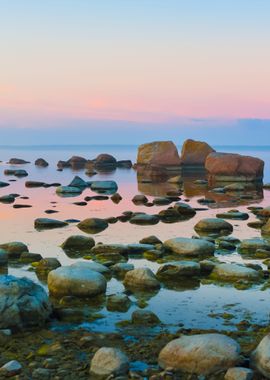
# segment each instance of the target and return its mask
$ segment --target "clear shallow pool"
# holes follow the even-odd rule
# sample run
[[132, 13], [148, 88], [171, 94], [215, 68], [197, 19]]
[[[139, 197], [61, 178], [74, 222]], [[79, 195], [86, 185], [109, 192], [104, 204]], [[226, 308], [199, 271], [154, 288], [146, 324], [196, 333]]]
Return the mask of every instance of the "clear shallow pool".
[[[154, 214], [169, 206], [150, 207], [136, 206], [131, 202], [132, 197], [139, 192], [145, 193], [150, 200], [156, 195], [166, 194], [167, 187], [162, 184], [138, 184], [136, 173], [133, 169], [119, 169], [110, 173], [99, 173], [93, 177], [87, 177], [84, 172], [65, 169], [61, 172], [56, 170], [56, 164], [59, 159], [66, 160], [73, 155], [80, 155], [90, 159], [95, 157], [100, 153], [111, 153], [118, 159], [131, 159], [134, 163], [136, 156], [136, 147], [132, 146], [76, 147], [0, 147], [0, 158], [2, 162], [0, 168], [1, 175], [0, 180], [7, 181], [15, 178], [3, 176], [3, 171], [11, 166], [5, 163], [10, 157], [16, 157], [31, 161], [31, 163], [19, 167], [28, 171], [29, 176], [10, 182], [10, 186], [0, 189], [0, 195], [18, 193], [22, 196], [29, 196], [27, 200], [18, 198], [15, 203], [29, 204], [33, 207], [26, 209], [14, 209], [12, 204], [0, 204], [1, 243], [12, 241], [21, 241], [27, 244], [30, 252], [40, 253], [44, 257], [57, 257], [63, 266], [72, 263], [75, 259], [68, 257], [59, 245], [71, 234], [84, 234], [73, 224], [61, 229], [38, 231], [34, 230], [34, 219], [40, 217], [50, 217], [62, 220], [73, 218], [81, 220], [88, 217], [102, 217], [117, 216], [126, 210], [139, 211]], [[111, 331], [115, 329], [115, 323], [128, 319], [137, 306], [136, 302], [143, 298], [148, 304], [147, 308], [156, 313], [164, 324], [164, 328], [175, 330], [182, 324], [188, 328], [199, 328], [234, 329], [237, 322], [247, 319], [260, 323], [267, 323], [269, 319], [270, 305], [270, 291], [260, 291], [261, 286], [256, 286], [248, 290], [238, 290], [231, 286], [218, 286], [196, 282], [187, 287], [172, 289], [163, 287], [159, 292], [148, 295], [130, 295], [133, 303], [127, 313], [108, 312], [102, 302], [98, 307], [93, 307], [93, 311], [100, 313], [103, 317], [90, 324], [91, 330], [104, 331]], [[204, 211], [199, 211], [192, 219], [172, 224], [159, 223], [153, 226], [137, 226], [127, 223], [110, 224], [108, 229], [93, 236], [96, 242], [113, 243], [135, 243], [145, 236], [155, 235], [163, 241], [173, 237], [190, 237], [195, 234], [193, 228], [197, 221], [205, 217], [214, 217], [218, 212], [236, 208], [246, 212], [249, 205], [270, 206], [270, 192], [265, 190], [259, 194], [256, 201], [242, 201], [239, 206], [232, 203], [230, 197], [209, 192], [204, 186], [194, 185], [192, 179], [187, 179], [184, 184], [185, 192], [181, 198], [190, 200], [190, 204], [195, 207], [201, 207], [196, 200], [205, 196], [215, 198], [219, 203]], [[26, 188], [24, 184], [26, 180], [44, 181], [49, 183], [56, 182], [66, 185], [71, 181], [75, 174], [86, 180], [115, 180], [119, 187], [118, 191], [124, 199], [117, 205], [110, 200], [102, 201], [91, 201], [84, 207], [74, 205], [73, 202], [83, 200], [85, 196], [95, 194], [88, 188], [80, 196], [69, 198], [58, 197], [55, 193], [55, 188]], [[265, 175], [265, 182], [270, 181], [269, 165], [270, 159], [270, 148], [224, 147], [218, 149], [257, 156], [265, 160], [266, 164]], [[256, 218], [251, 214], [249, 221], [232, 221], [234, 228], [233, 236], [242, 239], [260, 236], [259, 231], [248, 227], [247, 222]], [[9, 273], [19, 276], [27, 276], [38, 282], [35, 273], [27, 270], [29, 266], [9, 267]], [[140, 258], [128, 260], [138, 267], [150, 267], [155, 273], [160, 264]], [[121, 282], [114, 279], [109, 280], [107, 294], [125, 291]], [[244, 262], [243, 258], [235, 252], [219, 258], [223, 261]], [[37, 157], [44, 157], [51, 164], [46, 168], [37, 168], [32, 164]], [[233, 315], [229, 321], [220, 316], [225, 311]], [[54, 209], [59, 212], [50, 216], [45, 213], [45, 209]]]

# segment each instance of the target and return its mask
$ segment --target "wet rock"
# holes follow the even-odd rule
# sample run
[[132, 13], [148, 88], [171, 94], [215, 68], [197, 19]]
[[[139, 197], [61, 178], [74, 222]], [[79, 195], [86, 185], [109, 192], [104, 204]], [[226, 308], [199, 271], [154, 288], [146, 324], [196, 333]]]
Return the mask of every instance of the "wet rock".
[[123, 244], [104, 244], [100, 243], [91, 249], [91, 253], [92, 253], [95, 255], [106, 253], [118, 253], [122, 255], [127, 254], [127, 246]]
[[178, 237], [180, 238], [176, 238], [170, 239], [168, 240], [163, 243], [165, 248], [174, 253], [179, 255], [188, 256], [208, 256], [213, 255], [213, 254], [215, 250], [215, 246], [214, 244], [203, 239], [198, 239], [184, 238]]
[[0, 188], [6, 187], [10, 185], [11, 184], [1, 181], [0, 182]]
[[56, 188], [56, 193], [59, 194], [81, 194], [82, 191], [81, 188], [73, 186], [72, 187], [70, 186], [60, 186]]
[[163, 368], [170, 368], [175, 371], [182, 371], [188, 373], [200, 375], [209, 375], [220, 371], [224, 371], [235, 365], [239, 361], [240, 347], [236, 341], [222, 334], [200, 334], [202, 335], [183, 336], [168, 343], [162, 350], [159, 355], [159, 365]]
[[217, 264], [217, 263], [214, 262], [210, 260], [203, 260], [199, 262], [200, 266], [201, 273], [204, 274], [210, 274], [213, 270]]
[[71, 167], [71, 164], [70, 163], [66, 161], [60, 160], [59, 162], [58, 160], [57, 166], [59, 170], [62, 170], [63, 168], [67, 168]]
[[22, 365], [17, 361], [16, 360], [12, 360], [7, 363], [0, 368], [0, 376], [2, 375], [6, 377], [12, 377], [17, 375], [21, 373], [22, 369]]
[[51, 209], [50, 209], [43, 211], [47, 214], [49, 214], [58, 213], [59, 211]]
[[61, 246], [64, 250], [68, 249], [81, 250], [90, 250], [95, 244], [95, 242], [93, 238], [82, 235], [73, 235], [69, 237], [61, 244]]
[[152, 271], [148, 268], [138, 268], [127, 272], [124, 279], [124, 285], [131, 287], [141, 288], [145, 290], [152, 289], [156, 289], [160, 288], [160, 285], [156, 277]]
[[35, 218], [34, 224], [35, 228], [39, 230], [48, 229], [61, 228], [66, 226], [69, 224], [66, 222], [54, 219], [44, 218], [37, 218], [36, 220]]
[[160, 323], [160, 320], [152, 311], [148, 310], [144, 310], [138, 309], [140, 310], [136, 310], [132, 313], [131, 320], [133, 324], [144, 325], [142, 326], [149, 325], [156, 325]]
[[30, 188], [32, 188], [43, 187], [45, 183], [44, 182], [36, 181], [26, 181], [25, 183], [25, 187]]
[[18, 329], [35, 326], [41, 326], [48, 318], [51, 312], [51, 308], [48, 297], [45, 291], [41, 286], [26, 278], [18, 278], [9, 275], [0, 276], [0, 291], [1, 295], [0, 300], [0, 328], [4, 329], [9, 328], [14, 329]]
[[131, 224], [142, 225], [154, 225], [158, 223], [159, 222], [159, 218], [155, 215], [143, 214], [138, 214], [131, 217], [130, 221]]
[[80, 169], [85, 167], [87, 161], [84, 157], [78, 156], [72, 156], [67, 162], [72, 168], [76, 169]]
[[47, 167], [49, 165], [47, 161], [46, 160], [42, 158], [38, 158], [37, 160], [36, 158], [35, 164], [36, 166], [43, 167]]
[[104, 219], [96, 218], [87, 218], [79, 223], [77, 226], [78, 228], [84, 232], [92, 234], [98, 233], [108, 228], [108, 224]]
[[139, 146], [138, 150], [137, 161], [137, 165], [154, 165], [168, 168], [175, 167], [179, 167], [181, 162], [178, 153], [177, 149], [174, 143], [170, 141], [156, 141], [158, 142], [147, 143]]
[[216, 265], [212, 272], [212, 277], [218, 280], [227, 281], [231, 281], [243, 279], [244, 280], [255, 281], [260, 279], [260, 275], [258, 271], [255, 270], [242, 265], [229, 263], [231, 264], [220, 264]]
[[8, 254], [6, 250], [0, 248], [0, 267], [6, 266], [8, 263]]
[[138, 194], [136, 195], [132, 198], [132, 202], [135, 204], [146, 204], [148, 201], [147, 197], [144, 195], [142, 194]]
[[239, 220], [246, 220], [250, 217], [249, 216], [247, 213], [241, 212], [237, 210], [229, 210], [231, 211], [220, 213], [219, 213], [215, 216], [218, 218], [226, 219]]
[[92, 297], [101, 294], [105, 293], [106, 289], [106, 280], [104, 276], [97, 272], [84, 267], [78, 266], [64, 266], [51, 271], [48, 275], [48, 288], [51, 294], [57, 296], [61, 296], [68, 295], [80, 297]]
[[215, 233], [220, 235], [224, 234], [228, 234], [232, 232], [233, 230], [233, 226], [225, 220], [217, 218], [207, 218], [200, 220], [194, 227], [194, 229], [198, 234], [203, 233]]
[[116, 193], [111, 196], [111, 200], [115, 203], [118, 204], [122, 199], [121, 195], [118, 193]]
[[180, 279], [182, 277], [189, 277], [198, 276], [200, 273], [200, 266], [197, 262], [191, 261], [176, 261], [174, 262], [170, 262], [160, 266], [156, 274], [159, 279], [174, 280]]
[[18, 165], [31, 163], [28, 161], [23, 160], [25, 159], [14, 158], [12, 158], [7, 162], [12, 165]]
[[83, 201], [79, 201], [77, 202], [73, 202], [74, 205], [81, 206], [86, 206], [87, 204], [87, 202]]
[[114, 181], [93, 181], [90, 186], [91, 190], [93, 191], [102, 192], [111, 191], [116, 192], [118, 188], [117, 183]]
[[38, 273], [45, 274], [47, 275], [49, 272], [62, 266], [61, 265], [61, 264], [57, 258], [49, 257], [51, 258], [44, 258], [38, 262], [38, 265], [36, 266], [36, 270]]
[[251, 361], [252, 367], [256, 368], [259, 372], [261, 374], [267, 378], [268, 379], [270, 379], [270, 334], [267, 334], [261, 341], [257, 347], [253, 352], [251, 356]]
[[209, 174], [211, 179], [214, 179], [218, 181], [244, 181], [242, 182], [251, 181], [255, 181], [262, 180], [263, 176], [264, 162], [257, 158], [249, 156], [243, 156], [238, 154], [228, 153], [210, 153], [206, 159], [205, 166]]
[[180, 215], [191, 216], [195, 215], [196, 213], [196, 211], [188, 204], [182, 202], [178, 202], [174, 204], [174, 208]]
[[86, 188], [87, 186], [88, 188], [88, 185], [81, 177], [77, 176], [75, 176], [68, 186], [69, 187], [74, 187], [78, 188], [82, 190]]
[[139, 243], [144, 244], [148, 244], [153, 245], [162, 244], [162, 241], [160, 239], [153, 235], [149, 236], [148, 236], [140, 240]]
[[207, 156], [211, 153], [216, 151], [211, 147], [207, 143], [199, 141], [195, 141], [191, 139], [187, 139], [183, 144], [181, 152], [181, 164], [185, 166], [192, 166], [190, 167], [199, 166], [204, 167]]
[[258, 238], [254, 238], [250, 239], [246, 239], [242, 240], [238, 248], [238, 251], [243, 254], [254, 254], [258, 249], [269, 250], [270, 252], [270, 244], [266, 241], [262, 239]]
[[190, 218], [186, 216], [181, 216], [178, 212], [178, 211], [173, 208], [169, 208], [164, 210], [163, 210], [158, 213], [158, 216], [163, 223], [174, 223], [184, 219]]
[[4, 250], [8, 253], [8, 257], [12, 259], [16, 259], [20, 257], [23, 252], [28, 252], [28, 246], [21, 242], [10, 242], [8, 243], [0, 244], [0, 248]]
[[242, 367], [235, 367], [233, 368], [229, 368], [225, 375], [224, 380], [252, 380], [254, 376], [254, 372], [251, 369]]
[[129, 308], [131, 304], [131, 302], [128, 296], [124, 294], [113, 294], [107, 297], [107, 299], [106, 306], [107, 310], [112, 311], [126, 312]]
[[269, 219], [266, 224], [263, 225], [261, 229], [261, 232], [263, 236], [269, 236], [270, 234], [270, 219]]
[[118, 376], [127, 374], [129, 370], [129, 362], [127, 356], [120, 350], [116, 348], [108, 347], [101, 347], [95, 354], [91, 362], [90, 370], [90, 374], [101, 377], [106, 378], [111, 375]]
[[15, 201], [15, 197], [11, 195], [5, 195], [0, 197], [0, 202], [5, 204], [9, 204], [14, 202]]
[[109, 275], [110, 273], [110, 269], [106, 267], [106, 266], [96, 262], [92, 261], [78, 261], [71, 265], [74, 267], [79, 268], [84, 268], [89, 269], [95, 271], [104, 275]]

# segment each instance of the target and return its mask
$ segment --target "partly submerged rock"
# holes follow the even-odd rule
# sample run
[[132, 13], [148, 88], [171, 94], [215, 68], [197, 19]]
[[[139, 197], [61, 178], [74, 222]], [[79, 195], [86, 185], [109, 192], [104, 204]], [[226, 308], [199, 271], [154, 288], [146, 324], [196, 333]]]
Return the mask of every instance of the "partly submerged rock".
[[197, 141], [191, 139], [187, 139], [189, 140], [184, 141], [181, 152], [181, 164], [184, 166], [189, 166], [194, 167], [199, 166], [204, 167], [207, 156], [211, 153], [216, 151], [215, 150], [205, 142]]
[[201, 220], [194, 226], [194, 230], [199, 234], [204, 233], [212, 233], [221, 235], [230, 234], [233, 230], [233, 226], [228, 222], [222, 219], [218, 218], [205, 218]]
[[88, 233], [93, 234], [101, 232], [107, 228], [108, 227], [108, 223], [103, 219], [97, 218], [88, 218], [78, 223], [77, 227], [84, 232]]
[[137, 165], [152, 165], [170, 168], [180, 167], [180, 160], [177, 149], [174, 143], [170, 141], [155, 141], [157, 142], [147, 143], [139, 146], [138, 150], [137, 159]]
[[8, 254], [8, 257], [12, 259], [16, 259], [20, 257], [23, 252], [28, 252], [28, 248], [27, 245], [21, 242], [7, 242], [9, 243], [0, 244], [0, 249], [1, 249], [5, 250]]
[[56, 296], [60, 296], [69, 295], [79, 297], [92, 297], [101, 294], [105, 293], [106, 289], [106, 280], [104, 276], [96, 271], [80, 266], [62, 266], [53, 271], [49, 272], [48, 279], [48, 288], [51, 294]]
[[39, 230], [47, 229], [51, 229], [64, 227], [68, 225], [68, 223], [66, 222], [54, 219], [44, 218], [37, 218], [36, 220], [35, 218], [34, 224], [35, 228]]
[[65, 249], [84, 250], [88, 250], [94, 247], [95, 243], [94, 239], [91, 237], [86, 236], [82, 235], [71, 235], [73, 236], [69, 236], [61, 245], [61, 246], [65, 251]]
[[213, 255], [213, 254], [215, 250], [215, 245], [212, 243], [208, 241], [203, 239], [198, 239], [184, 238], [178, 237], [180, 238], [176, 238], [170, 239], [164, 242], [164, 247], [170, 251], [176, 254], [186, 256], [208, 256]]
[[47, 167], [49, 165], [47, 161], [46, 160], [42, 158], [38, 158], [37, 160], [36, 158], [35, 164], [36, 166], [43, 167]]
[[200, 273], [200, 266], [197, 262], [191, 261], [177, 261], [173, 262], [165, 263], [164, 265], [160, 266], [156, 274], [158, 278], [168, 280], [176, 280], [180, 279], [184, 277], [189, 277], [198, 276]]
[[260, 274], [259, 272], [255, 270], [242, 265], [230, 263], [225, 263], [223, 264], [219, 264], [215, 266], [212, 272], [211, 276], [216, 279], [218, 280], [225, 281], [231, 281], [244, 280], [255, 281], [260, 279]]
[[147, 290], [156, 289], [160, 288], [160, 284], [153, 272], [148, 268], [137, 268], [135, 269], [127, 272], [124, 279], [124, 285], [128, 286], [129, 287], [142, 288], [140, 289]]

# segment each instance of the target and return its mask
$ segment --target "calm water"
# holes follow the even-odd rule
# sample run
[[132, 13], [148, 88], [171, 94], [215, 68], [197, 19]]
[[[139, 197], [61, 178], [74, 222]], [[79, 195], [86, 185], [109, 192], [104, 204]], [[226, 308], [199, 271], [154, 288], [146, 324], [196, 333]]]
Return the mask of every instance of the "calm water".
[[[104, 201], [91, 201], [84, 207], [76, 206], [72, 202], [83, 200], [85, 196], [95, 194], [87, 188], [82, 195], [70, 198], [63, 198], [55, 195], [55, 188], [26, 188], [24, 184], [26, 180], [38, 180], [48, 182], [59, 182], [66, 186], [76, 174], [87, 180], [91, 180], [81, 171], [74, 171], [68, 168], [59, 173], [55, 168], [58, 160], [66, 160], [73, 155], [79, 155], [89, 159], [96, 157], [100, 153], [110, 153], [119, 160], [126, 159], [136, 160], [137, 147], [133, 146], [61, 146], [41, 147], [0, 147], [0, 159], [4, 161], [0, 164], [1, 180], [6, 181], [15, 178], [3, 176], [3, 171], [11, 166], [5, 163], [12, 157], [16, 157], [31, 161], [31, 163], [19, 167], [27, 170], [29, 176], [10, 183], [9, 187], [0, 189], [0, 195], [11, 193], [18, 193], [22, 196], [29, 196], [27, 200], [17, 199], [16, 203], [32, 204], [33, 208], [23, 209], [14, 209], [12, 204], [0, 204], [1, 243], [12, 241], [22, 241], [29, 246], [29, 251], [39, 253], [44, 257], [57, 257], [63, 265], [76, 261], [67, 256], [59, 245], [71, 234], [82, 234], [74, 223], [61, 229], [38, 232], [34, 229], [34, 219], [40, 217], [48, 217], [44, 210], [54, 208], [59, 212], [51, 217], [61, 220], [72, 218], [81, 220], [88, 217], [102, 217], [117, 216], [128, 210], [141, 211], [153, 214], [169, 206], [147, 208], [143, 206], [135, 206], [131, 201], [132, 197], [139, 192], [145, 193], [151, 201], [154, 195], [166, 194], [167, 187], [161, 184], [138, 184], [135, 170], [118, 169], [112, 173], [103, 174], [99, 173], [90, 179], [99, 180], [115, 180], [119, 187], [118, 191], [124, 199], [117, 205], [110, 200]], [[212, 318], [207, 314], [224, 312], [224, 308], [235, 316], [231, 323], [250, 318], [261, 323], [268, 321], [270, 309], [270, 295], [268, 291], [261, 291], [259, 286], [243, 291], [237, 290], [230, 286], [222, 287], [215, 285], [203, 285], [196, 283], [187, 288], [175, 289], [162, 288], [158, 293], [149, 295], [148, 308], [155, 312], [166, 325], [175, 328], [182, 322], [186, 327], [213, 328], [229, 328], [222, 318]], [[191, 237], [194, 233], [193, 228], [197, 221], [204, 217], [214, 217], [218, 210], [213, 207], [205, 211], [198, 212], [195, 217], [187, 221], [170, 224], [160, 223], [154, 226], [138, 226], [120, 222], [110, 225], [108, 229], [94, 236], [95, 242], [114, 243], [135, 243], [145, 236], [156, 235], [162, 240], [174, 237]], [[219, 203], [219, 211], [233, 208], [227, 195], [210, 193], [202, 187], [194, 186], [192, 180], [185, 183], [185, 193], [182, 199], [189, 198], [191, 205], [198, 207], [197, 199], [206, 195], [214, 197]], [[215, 147], [220, 151], [233, 152], [260, 157], [265, 161], [265, 182], [270, 182], [270, 147], [238, 147]], [[128, 319], [136, 307], [135, 303], [127, 313], [109, 313], [102, 304], [99, 309], [105, 317], [90, 325], [92, 329], [103, 330], [114, 330], [116, 321]], [[259, 232], [246, 226], [247, 221], [233, 221], [234, 229], [233, 235], [241, 239], [260, 236]], [[25, 275], [38, 282], [35, 273], [27, 270], [29, 266], [9, 268], [9, 273], [20, 276]], [[138, 267], [148, 266], [156, 273], [159, 264], [141, 258], [128, 260]], [[109, 283], [107, 294], [122, 292], [124, 288], [121, 282], [112, 279]], [[265, 190], [253, 205], [270, 206], [270, 192]], [[38, 168], [33, 165], [34, 159], [44, 157], [51, 164], [46, 168]], [[222, 261], [232, 261], [243, 262], [242, 258], [236, 253], [221, 256]], [[249, 203], [242, 203], [237, 208], [246, 212]], [[131, 299], [135, 302], [142, 295], [133, 295]], [[252, 215], [249, 220], [255, 219]]]

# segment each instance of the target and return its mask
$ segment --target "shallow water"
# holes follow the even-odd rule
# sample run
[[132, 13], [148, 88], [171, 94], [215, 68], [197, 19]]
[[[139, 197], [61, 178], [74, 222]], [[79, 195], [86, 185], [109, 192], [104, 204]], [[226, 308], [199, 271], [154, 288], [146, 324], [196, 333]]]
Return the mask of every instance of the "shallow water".
[[[135, 206], [131, 201], [132, 197], [139, 192], [145, 193], [151, 202], [154, 195], [165, 194], [168, 189], [164, 184], [138, 183], [136, 173], [133, 169], [118, 169], [111, 173], [99, 173], [93, 177], [87, 177], [82, 170], [76, 171], [66, 168], [62, 172], [56, 171], [56, 164], [59, 159], [66, 160], [73, 155], [80, 155], [90, 159], [101, 153], [112, 153], [118, 160], [130, 159], [134, 162], [136, 158], [136, 146], [117, 146], [91, 147], [80, 146], [56, 147], [0, 147], [0, 156], [3, 161], [0, 165], [1, 176], [0, 180], [5, 181], [16, 179], [10, 186], [0, 189], [0, 195], [18, 193], [22, 196], [29, 196], [28, 200], [16, 198], [15, 203], [30, 204], [34, 207], [23, 209], [14, 209], [12, 204], [0, 204], [1, 243], [12, 241], [21, 241], [27, 244], [30, 252], [40, 253], [44, 257], [57, 257], [64, 266], [77, 260], [67, 256], [59, 245], [71, 234], [84, 234], [76, 227], [76, 223], [60, 229], [38, 231], [34, 230], [34, 218], [47, 217], [62, 220], [73, 218], [81, 220], [88, 217], [100, 217], [119, 216], [123, 211], [132, 210], [154, 214], [169, 206], [155, 206], [150, 208], [143, 206]], [[270, 302], [270, 291], [260, 291], [261, 286], [255, 286], [248, 290], [237, 290], [231, 286], [205, 285], [198, 283], [192, 283], [187, 287], [172, 289], [163, 287], [159, 292], [145, 296], [133, 294], [131, 297], [133, 304], [127, 313], [108, 312], [102, 303], [93, 310], [104, 315], [101, 319], [82, 326], [98, 331], [112, 331], [116, 328], [115, 323], [130, 318], [132, 312], [137, 308], [136, 300], [147, 297], [148, 308], [156, 313], [164, 324], [164, 328], [174, 330], [183, 324], [186, 328], [197, 328], [234, 329], [236, 323], [244, 319], [252, 320], [252, 322], [265, 323], [269, 322]], [[219, 212], [235, 208], [246, 212], [249, 205], [270, 206], [270, 191], [264, 191], [258, 195], [258, 200], [244, 201], [235, 205], [227, 195], [210, 193], [205, 186], [193, 185], [193, 178], [187, 178], [184, 184], [185, 191], [181, 199], [190, 199], [190, 204], [195, 207], [201, 207], [196, 200], [205, 196], [214, 198], [219, 202], [213, 206], [203, 206], [208, 210], [198, 212], [192, 219], [172, 224], [159, 223], [153, 226], [136, 226], [129, 223], [117, 222], [104, 231], [93, 236], [96, 242], [113, 243], [136, 243], [145, 236], [155, 235], [163, 241], [173, 237], [190, 237], [195, 234], [193, 228], [197, 221], [205, 217], [214, 217]], [[81, 207], [73, 204], [74, 201], [82, 201], [86, 195], [96, 195], [90, 189], [86, 189], [83, 194], [76, 197], [63, 198], [55, 194], [55, 188], [26, 188], [24, 184], [26, 180], [44, 181], [48, 183], [57, 182], [66, 185], [73, 179], [74, 175], [79, 175], [86, 180], [115, 180], [119, 187], [118, 191], [124, 199], [117, 205], [110, 200], [102, 201], [90, 201], [87, 206]], [[265, 182], [270, 181], [270, 147], [221, 147], [217, 150], [253, 155], [265, 159]], [[13, 167], [5, 163], [10, 157], [16, 157], [31, 161], [31, 164], [19, 166], [27, 171], [30, 176], [18, 179], [12, 176], [3, 176], [3, 170]], [[260, 236], [260, 232], [247, 226], [247, 222], [256, 219], [252, 215], [248, 221], [230, 221], [234, 226], [233, 236], [242, 239]], [[18, 276], [27, 276], [39, 282], [34, 272], [28, 272], [29, 265], [19, 267], [9, 267], [9, 273]], [[150, 267], [155, 273], [160, 264], [140, 258], [129, 258], [136, 267]], [[120, 281], [111, 278], [108, 285], [107, 295], [124, 291], [124, 287]], [[244, 262], [243, 258], [237, 252], [219, 256], [222, 261]], [[44, 157], [51, 164], [46, 168], [36, 168], [33, 163], [37, 157]], [[233, 314], [233, 318], [229, 321], [215, 315], [225, 312]], [[54, 209], [59, 212], [48, 216], [43, 212], [47, 209]]]

